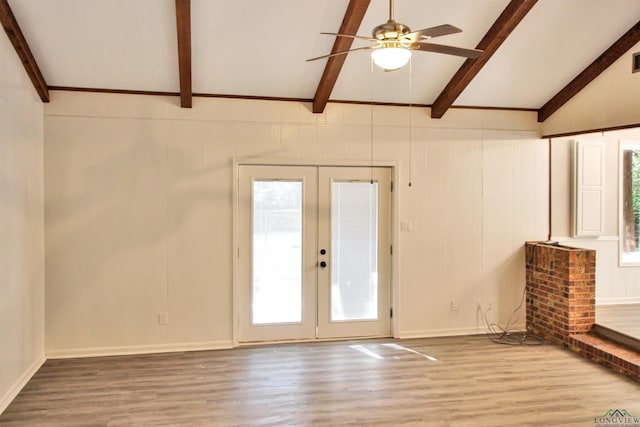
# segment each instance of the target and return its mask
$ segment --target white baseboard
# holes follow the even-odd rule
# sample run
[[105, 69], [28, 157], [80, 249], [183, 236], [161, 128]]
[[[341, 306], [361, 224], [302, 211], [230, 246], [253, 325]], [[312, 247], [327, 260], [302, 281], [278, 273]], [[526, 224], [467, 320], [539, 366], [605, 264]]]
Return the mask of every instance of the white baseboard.
[[47, 358], [54, 359], [111, 356], [130, 355], [160, 353], [211, 350], [229, 349], [233, 347], [233, 341], [212, 341], [211, 342], [183, 343], [154, 345], [132, 346], [106, 347], [71, 349], [49, 350], [46, 351]]
[[640, 304], [640, 297], [614, 297], [610, 298], [596, 298], [596, 306], [603, 305], [601, 306], [608, 305], [612, 305], [635, 304]]
[[592, 241], [611, 242], [618, 242], [620, 238], [616, 235], [612, 235], [608, 236], [604, 235], [602, 236], [589, 236], [581, 237], [559, 236], [552, 236], [550, 240], [555, 241], [562, 243], [569, 242]]
[[41, 358], [33, 362], [18, 379], [4, 394], [0, 400], [0, 413], [1, 415], [4, 411], [29, 381], [45, 362], [47, 360], [43, 355]]
[[[398, 338], [403, 339], [428, 338], [455, 336], [475, 335], [486, 334], [488, 331], [485, 325], [476, 327], [456, 328], [436, 329], [424, 330], [400, 331]], [[520, 322], [511, 326], [510, 330], [521, 331], [527, 330], [525, 323]]]
[[487, 329], [484, 327], [469, 327], [465, 328], [454, 328], [440, 329], [418, 330], [400, 331], [399, 336], [400, 339], [425, 338], [438, 337], [454, 336], [475, 335], [485, 333]]

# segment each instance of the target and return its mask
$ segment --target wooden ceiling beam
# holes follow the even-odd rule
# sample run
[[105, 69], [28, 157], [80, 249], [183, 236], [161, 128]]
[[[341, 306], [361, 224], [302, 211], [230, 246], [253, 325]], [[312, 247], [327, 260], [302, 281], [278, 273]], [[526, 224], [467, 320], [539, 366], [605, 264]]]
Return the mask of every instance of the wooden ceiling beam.
[[[328, 58], [323, 74], [314, 96], [312, 109], [313, 113], [322, 113], [325, 108], [339, 75], [348, 54], [344, 54]], [[370, 3], [370, 0], [350, 0], [338, 33], [348, 35], [355, 35], [359, 28]], [[347, 37], [336, 37], [331, 53], [347, 50], [351, 48], [354, 39]]]
[[193, 95], [192, 90], [192, 60], [191, 37], [191, 0], [175, 0], [176, 10], [177, 37], [178, 45], [179, 78], [180, 84], [180, 100], [182, 108], [191, 108]]
[[537, 0], [512, 0], [510, 2], [477, 46], [476, 49], [483, 50], [484, 53], [477, 59], [467, 59], [458, 70], [434, 102], [431, 109], [431, 118], [441, 118], [489, 60], [501, 45], [537, 2]]
[[606, 50], [595, 60], [554, 96], [543, 106], [538, 110], [538, 122], [543, 122], [553, 114], [603, 72], [640, 41], [640, 20]]
[[49, 103], [49, 94], [47, 84], [27, 43], [7, 0], [0, 0], [0, 21], [10, 41], [14, 47], [30, 79], [42, 102]]

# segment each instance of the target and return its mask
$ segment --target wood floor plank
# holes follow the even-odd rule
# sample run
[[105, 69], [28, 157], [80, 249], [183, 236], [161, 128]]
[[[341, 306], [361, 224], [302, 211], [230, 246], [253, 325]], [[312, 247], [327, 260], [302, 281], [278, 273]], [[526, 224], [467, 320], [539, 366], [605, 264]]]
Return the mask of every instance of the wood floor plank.
[[504, 346], [493, 343], [483, 336], [409, 340], [375, 340], [290, 344], [210, 351], [133, 356], [55, 360], [46, 363], [0, 417], [0, 426], [118, 426], [141, 425], [167, 426], [186, 425], [191, 426], [378, 425], [459, 426], [592, 426], [594, 419], [610, 409], [625, 409], [633, 415], [640, 415], [640, 384], [593, 363], [557, 346]]
[[618, 305], [600, 305], [596, 306], [596, 323], [606, 327], [620, 332], [636, 339], [640, 339], [640, 304], [620, 304]]

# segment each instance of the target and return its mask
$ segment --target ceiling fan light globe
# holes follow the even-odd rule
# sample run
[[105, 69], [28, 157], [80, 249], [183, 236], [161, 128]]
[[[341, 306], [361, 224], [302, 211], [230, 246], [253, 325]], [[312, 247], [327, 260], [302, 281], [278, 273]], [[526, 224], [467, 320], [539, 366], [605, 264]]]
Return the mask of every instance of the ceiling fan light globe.
[[382, 47], [384, 48], [379, 48], [372, 51], [371, 56], [375, 64], [381, 68], [389, 71], [399, 69], [406, 65], [411, 57], [412, 53], [410, 50], [400, 47]]

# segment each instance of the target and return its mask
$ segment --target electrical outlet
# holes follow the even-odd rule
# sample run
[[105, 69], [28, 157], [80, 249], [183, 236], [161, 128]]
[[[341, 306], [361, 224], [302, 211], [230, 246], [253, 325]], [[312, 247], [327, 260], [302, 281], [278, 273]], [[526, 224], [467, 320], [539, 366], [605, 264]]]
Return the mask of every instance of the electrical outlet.
[[450, 305], [451, 312], [452, 311], [458, 311], [459, 308], [458, 301], [454, 300], [451, 300]]
[[158, 314], [158, 323], [161, 325], [167, 325], [169, 320], [168, 319], [168, 313], [166, 312], [161, 312], [159, 313]]
[[411, 221], [401, 220], [400, 223], [400, 231], [405, 232], [411, 231], [412, 229], [412, 223]]

